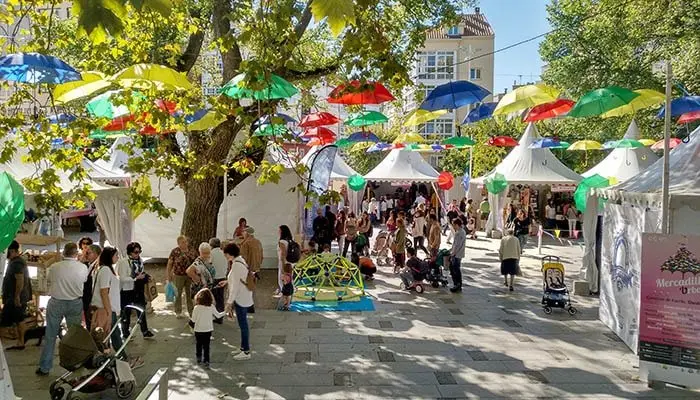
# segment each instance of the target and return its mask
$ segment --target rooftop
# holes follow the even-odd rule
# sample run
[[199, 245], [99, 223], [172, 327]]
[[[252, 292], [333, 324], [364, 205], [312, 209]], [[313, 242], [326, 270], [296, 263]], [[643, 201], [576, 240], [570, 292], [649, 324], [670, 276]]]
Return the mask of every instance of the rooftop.
[[448, 27], [444, 27], [433, 29], [427, 32], [427, 39], [444, 39], [479, 36], [493, 36], [495, 34], [490, 24], [484, 15], [477, 9], [475, 13], [462, 15], [458, 34], [454, 35], [448, 34]]

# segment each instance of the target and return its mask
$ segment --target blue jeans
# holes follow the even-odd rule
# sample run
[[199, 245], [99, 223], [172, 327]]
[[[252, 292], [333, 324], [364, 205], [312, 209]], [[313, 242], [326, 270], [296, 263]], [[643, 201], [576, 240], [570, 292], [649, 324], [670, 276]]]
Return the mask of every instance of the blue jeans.
[[449, 270], [453, 281], [454, 287], [459, 288], [463, 287], [462, 286], [461, 259], [456, 257], [451, 257]]
[[53, 365], [53, 361], [56, 339], [59, 333], [60, 325], [63, 319], [65, 318], [68, 326], [76, 325], [80, 325], [83, 309], [83, 304], [80, 298], [72, 300], [62, 300], [51, 298], [48, 302], [46, 309], [46, 330], [45, 339], [40, 358], [39, 367], [43, 372], [49, 372]]
[[235, 311], [237, 319], [238, 324], [241, 332], [241, 345], [240, 349], [244, 352], [250, 352], [249, 337], [249, 330], [247, 318], [248, 311], [248, 307], [242, 307], [234, 302]]

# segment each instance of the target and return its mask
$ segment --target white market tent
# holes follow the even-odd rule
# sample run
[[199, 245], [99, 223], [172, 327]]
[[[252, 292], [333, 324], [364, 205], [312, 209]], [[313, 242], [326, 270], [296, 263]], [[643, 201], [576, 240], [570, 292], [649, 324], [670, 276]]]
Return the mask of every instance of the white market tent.
[[[614, 177], [619, 182], [623, 182], [637, 175], [660, 158], [654, 152], [647, 147], [641, 147], [639, 148], [617, 148], [612, 150], [608, 156], [595, 166], [582, 174], [583, 177], [589, 177], [596, 174], [606, 178]], [[623, 138], [636, 140], [640, 137], [638, 125], [632, 120]]]
[[104, 168], [106, 167], [100, 165], [85, 158], [82, 163], [83, 168], [87, 171], [89, 177], [96, 182], [128, 186], [130, 181], [130, 174], [127, 173], [120, 169], [115, 170]]
[[[108, 160], [99, 159], [95, 161], [95, 165], [105, 170], [120, 174], [127, 174], [124, 169], [128, 162], [129, 156], [123, 151], [119, 147], [123, 145], [133, 145], [133, 139], [127, 136], [117, 137], [108, 152], [109, 156]], [[135, 149], [135, 154], [140, 154], [141, 150], [139, 149]]]
[[436, 182], [439, 174], [430, 164], [426, 162], [418, 152], [407, 150], [394, 149], [384, 158], [380, 164], [364, 176], [366, 180], [380, 182], [408, 183], [417, 182]]

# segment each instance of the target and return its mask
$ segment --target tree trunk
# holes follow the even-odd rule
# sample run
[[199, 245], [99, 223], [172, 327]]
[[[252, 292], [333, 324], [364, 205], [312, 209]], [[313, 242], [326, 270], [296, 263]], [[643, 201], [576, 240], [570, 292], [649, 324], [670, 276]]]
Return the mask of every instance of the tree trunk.
[[213, 176], [200, 180], [191, 179], [187, 184], [185, 191], [185, 207], [183, 215], [183, 220], [181, 228], [181, 233], [189, 238], [192, 245], [196, 248], [199, 244], [217, 236], [217, 227], [219, 211], [224, 199], [222, 184], [222, 180], [220, 176]]

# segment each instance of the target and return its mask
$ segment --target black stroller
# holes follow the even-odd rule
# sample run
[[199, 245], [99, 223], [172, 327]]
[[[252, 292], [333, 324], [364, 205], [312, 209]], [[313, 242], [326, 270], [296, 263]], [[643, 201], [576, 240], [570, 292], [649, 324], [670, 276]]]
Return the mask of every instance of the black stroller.
[[430, 283], [432, 287], [437, 288], [440, 286], [447, 287], [448, 283], [448, 280], [444, 272], [446, 265], [444, 265], [446, 259], [449, 259], [450, 251], [446, 249], [442, 249], [438, 251], [436, 259], [428, 261], [429, 269], [428, 273], [425, 280]]
[[564, 281], [564, 267], [558, 256], [546, 256], [542, 258], [542, 268], [544, 284], [543, 285], [543, 294], [542, 303], [544, 314], [551, 314], [554, 307], [559, 308], [566, 309], [571, 316], [577, 313], [577, 309], [571, 305], [570, 295]]

